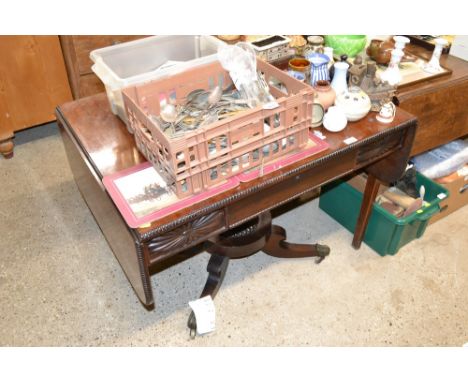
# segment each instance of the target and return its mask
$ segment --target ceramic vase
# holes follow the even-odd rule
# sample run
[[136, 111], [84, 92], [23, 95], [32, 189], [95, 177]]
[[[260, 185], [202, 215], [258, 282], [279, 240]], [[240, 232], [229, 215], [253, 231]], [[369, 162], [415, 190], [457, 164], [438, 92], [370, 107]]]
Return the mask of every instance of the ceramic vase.
[[366, 50], [367, 55], [373, 60], [379, 64], [387, 65], [390, 61], [391, 57], [391, 52], [394, 48], [394, 44], [388, 40], [383, 41], [381, 40], [373, 39], [370, 43]]
[[343, 111], [340, 107], [336, 106], [331, 106], [328, 111], [323, 118], [323, 126], [329, 131], [334, 132], [338, 132], [342, 130], [346, 127], [347, 123], [347, 119]]
[[391, 60], [387, 69], [382, 73], [380, 77], [382, 81], [385, 81], [392, 86], [396, 86], [401, 82], [402, 78], [399, 68], [399, 64], [404, 54], [402, 50], [398, 49], [393, 49], [391, 55]]
[[319, 80], [313, 87], [316, 92], [315, 95], [316, 100], [322, 105], [325, 110], [329, 110], [327, 109], [335, 103], [336, 94], [334, 90], [331, 86], [329, 81]]
[[323, 53], [323, 49], [324, 39], [322, 36], [309, 36], [307, 39], [308, 43], [306, 49], [306, 55], [314, 53]]
[[288, 62], [288, 74], [301, 81], [308, 81], [310, 70], [310, 64], [308, 60], [304, 58], [299, 57], [295, 57]]
[[347, 82], [347, 73], [349, 66], [350, 65], [346, 62], [341, 61], [343, 62], [338, 62], [334, 64], [334, 74], [333, 79], [331, 83], [331, 87], [334, 89], [337, 96], [344, 92], [348, 89]]
[[438, 38], [434, 41], [435, 43], [435, 47], [433, 53], [433, 54], [430, 60], [424, 68], [424, 71], [431, 73], [437, 73], [442, 71], [442, 69], [440, 65], [440, 57], [444, 46], [448, 45], [448, 41], [442, 38]]
[[324, 80], [329, 81], [330, 79], [329, 75], [328, 66], [329, 59], [326, 55], [318, 53], [314, 53], [306, 56], [311, 65], [310, 76], [310, 83], [313, 87], [319, 80]]
[[328, 58], [329, 56], [328, 70], [330, 71], [331, 68], [334, 64], [335, 63], [333, 55], [333, 48], [329, 47], [324, 47], [324, 53]]
[[343, 111], [348, 121], [357, 121], [363, 118], [367, 115], [371, 108], [371, 102], [369, 96], [357, 86], [352, 86], [346, 91], [337, 96], [335, 103], [335, 105], [340, 107]]
[[404, 51], [405, 46], [410, 42], [410, 39], [404, 36], [394, 36], [393, 39], [395, 42], [395, 49], [399, 49], [403, 51]]

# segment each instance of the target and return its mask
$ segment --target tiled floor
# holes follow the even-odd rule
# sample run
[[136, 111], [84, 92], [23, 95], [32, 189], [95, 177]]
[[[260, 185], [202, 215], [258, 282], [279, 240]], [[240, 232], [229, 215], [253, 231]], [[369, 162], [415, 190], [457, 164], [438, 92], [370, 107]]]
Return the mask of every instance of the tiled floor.
[[331, 255], [318, 267], [311, 259], [291, 260], [275, 259], [260, 253], [252, 257], [231, 262], [225, 281], [215, 301], [217, 312], [216, 332], [190, 341], [186, 324], [189, 312], [188, 301], [196, 298], [204, 285], [208, 255], [204, 253], [152, 277], [157, 309], [148, 312], [140, 303], [76, 188], [56, 125], [51, 124], [17, 133], [14, 159], [0, 162], [0, 345], [162, 345], [171, 346], [367, 345], [447, 345], [460, 346], [468, 341], [468, 206], [428, 227], [424, 237], [407, 245], [395, 256], [380, 257], [365, 245], [357, 252], [350, 247], [351, 234], [320, 210], [317, 201], [313, 200], [276, 218], [289, 230], [290, 241], [327, 243], [332, 249]]

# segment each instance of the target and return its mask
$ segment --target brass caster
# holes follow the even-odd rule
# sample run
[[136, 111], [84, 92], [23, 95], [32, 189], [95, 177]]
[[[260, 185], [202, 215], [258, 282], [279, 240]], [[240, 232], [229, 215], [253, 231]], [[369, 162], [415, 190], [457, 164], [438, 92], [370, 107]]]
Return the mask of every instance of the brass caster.
[[316, 264], [320, 264], [330, 253], [330, 249], [328, 246], [324, 245], [316, 244], [316, 249], [319, 255], [315, 260], [315, 262]]

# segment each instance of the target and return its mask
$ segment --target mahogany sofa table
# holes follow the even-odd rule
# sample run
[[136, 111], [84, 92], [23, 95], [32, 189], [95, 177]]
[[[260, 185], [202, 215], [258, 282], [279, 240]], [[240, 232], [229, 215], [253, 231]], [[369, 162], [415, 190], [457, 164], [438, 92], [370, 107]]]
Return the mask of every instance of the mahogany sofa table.
[[[322, 131], [330, 148], [326, 150], [253, 180], [152, 222], [148, 225], [134, 229], [128, 226], [102, 184], [102, 178], [144, 162], [144, 158], [137, 150], [134, 139], [120, 120], [111, 112], [106, 95], [104, 93], [60, 105], [56, 112], [66, 152], [77, 186], [141, 302], [148, 308], [155, 308], [150, 279], [151, 275], [204, 249], [211, 254], [207, 269], [209, 276], [201, 296], [210, 295], [214, 297], [222, 282], [230, 259], [249, 256], [261, 250], [269, 255], [286, 258], [315, 256], [318, 263], [329, 254], [329, 248], [325, 245], [293, 244], [286, 242], [286, 230], [271, 224], [271, 210], [331, 181], [358, 170], [365, 170], [369, 175], [352, 245], [356, 248], [360, 247], [380, 182], [393, 182], [400, 178], [405, 169], [416, 131], [417, 119], [399, 108], [393, 123], [383, 124], [376, 121], [374, 112], [358, 122], [350, 122], [344, 131], [337, 133]], [[196, 326], [195, 317], [191, 313], [188, 326], [194, 334]], [[351, 136], [357, 139], [354, 143], [347, 144], [343, 141]]]

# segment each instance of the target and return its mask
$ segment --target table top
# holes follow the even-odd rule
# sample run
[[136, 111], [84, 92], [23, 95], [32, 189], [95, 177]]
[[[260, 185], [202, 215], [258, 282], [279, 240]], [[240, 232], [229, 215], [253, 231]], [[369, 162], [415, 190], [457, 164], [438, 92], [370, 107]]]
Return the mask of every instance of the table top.
[[[98, 178], [113, 174], [141, 163], [146, 162], [145, 158], [140, 154], [136, 147], [133, 135], [128, 132], [124, 123], [115, 115], [111, 111], [106, 94], [102, 93], [67, 103], [58, 107], [57, 112], [59, 119], [65, 127], [74, 137], [96, 174]], [[256, 179], [246, 183], [242, 183], [237, 187], [200, 202], [155, 221], [148, 228], [137, 228], [138, 233], [142, 234], [183, 216], [193, 211], [201, 209], [253, 187], [272, 179], [310, 162], [318, 160], [335, 152], [350, 147], [343, 140], [352, 137], [356, 138], [356, 144], [375, 135], [395, 128], [410, 121], [414, 121], [415, 117], [403, 110], [398, 108], [394, 121], [387, 124], [380, 123], [375, 119], [376, 113], [371, 112], [364, 118], [356, 122], [348, 122], [347, 126], [343, 131], [336, 133], [329, 132], [322, 128], [317, 129], [326, 136], [326, 141], [329, 145], [328, 149]]]

